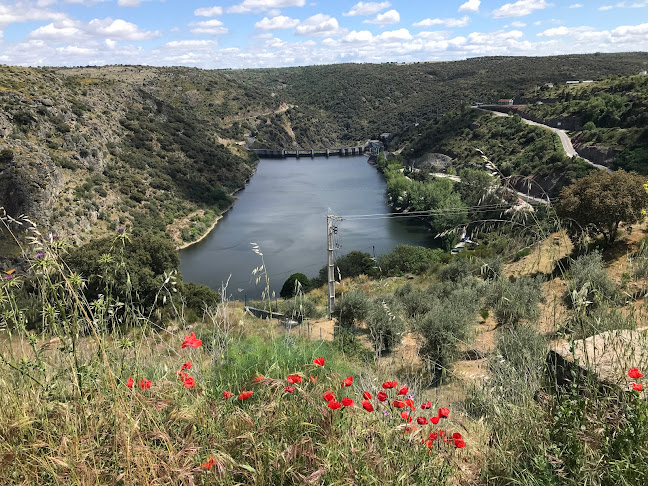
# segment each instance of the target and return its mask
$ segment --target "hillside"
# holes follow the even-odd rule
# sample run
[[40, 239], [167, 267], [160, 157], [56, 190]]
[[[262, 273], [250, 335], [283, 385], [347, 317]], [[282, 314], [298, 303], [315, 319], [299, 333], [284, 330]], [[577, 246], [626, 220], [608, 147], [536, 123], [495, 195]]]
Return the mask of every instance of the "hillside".
[[[456, 62], [376, 65], [360, 64], [240, 71], [116, 66], [92, 68], [0, 68], [0, 204], [14, 217], [24, 213], [41, 224], [43, 230], [68, 235], [78, 244], [125, 225], [137, 233], [167, 233], [178, 246], [198, 239], [233, 201], [231, 194], [243, 186], [254, 170], [255, 161], [245, 147], [331, 146], [375, 138], [384, 132], [399, 133], [436, 119], [437, 115], [473, 102], [521, 94], [547, 79], [559, 80], [635, 73], [648, 65], [646, 53], [564, 56], [545, 58], [479, 58]], [[519, 160], [511, 168], [525, 174], [535, 161]], [[559, 169], [567, 162], [556, 160]]]

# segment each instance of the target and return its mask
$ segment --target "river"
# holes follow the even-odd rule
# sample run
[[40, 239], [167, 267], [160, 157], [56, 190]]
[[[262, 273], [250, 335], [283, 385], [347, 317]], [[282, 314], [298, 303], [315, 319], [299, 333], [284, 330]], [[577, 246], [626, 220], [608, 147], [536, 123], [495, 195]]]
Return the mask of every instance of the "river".
[[[368, 163], [365, 156], [352, 157], [261, 159], [256, 172], [245, 189], [237, 193], [238, 200], [206, 238], [180, 252], [180, 267], [184, 280], [205, 284], [216, 290], [229, 278], [228, 295], [235, 300], [258, 299], [264, 287], [262, 283], [255, 285], [252, 269], [261, 265], [261, 257], [253, 252], [251, 243], [257, 243], [265, 261], [272, 290], [278, 295], [285, 280], [293, 273], [300, 272], [312, 278], [327, 263], [326, 216], [329, 211], [342, 217], [363, 214], [384, 214], [392, 212], [387, 202], [385, 182], [381, 174]], [[355, 249], [378, 255], [389, 251], [399, 244], [434, 246], [433, 235], [418, 219], [389, 218], [385, 217], [338, 222], [339, 248], [336, 253], [341, 256]]]

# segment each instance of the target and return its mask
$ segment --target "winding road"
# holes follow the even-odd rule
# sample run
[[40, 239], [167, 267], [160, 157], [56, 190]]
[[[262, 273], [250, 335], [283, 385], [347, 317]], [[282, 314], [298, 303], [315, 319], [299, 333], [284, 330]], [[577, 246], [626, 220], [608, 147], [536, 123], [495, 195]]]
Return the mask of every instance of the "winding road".
[[[559, 136], [560, 139], [565, 152], [567, 156], [572, 157], [576, 156], [582, 159], [589, 164], [598, 169], [608, 172], [612, 172], [611, 168], [598, 164], [596, 164], [591, 161], [580, 156], [572, 145], [571, 140], [566, 131], [545, 125], [525, 118], [521, 116], [523, 122], [530, 125], [542, 127], [555, 133]], [[513, 116], [507, 113], [491, 110], [481, 107], [474, 106], [471, 108], [488, 112], [498, 116], [508, 117]]]

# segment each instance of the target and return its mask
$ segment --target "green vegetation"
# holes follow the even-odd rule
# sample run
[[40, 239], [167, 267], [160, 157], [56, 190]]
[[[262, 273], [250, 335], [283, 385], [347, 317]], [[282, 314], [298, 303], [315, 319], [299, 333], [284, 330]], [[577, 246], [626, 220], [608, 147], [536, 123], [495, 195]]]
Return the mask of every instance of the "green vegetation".
[[290, 276], [284, 283], [280, 292], [280, 297], [285, 299], [292, 298], [300, 292], [305, 293], [309, 291], [311, 287], [311, 283], [309, 279], [302, 273], [295, 273]]

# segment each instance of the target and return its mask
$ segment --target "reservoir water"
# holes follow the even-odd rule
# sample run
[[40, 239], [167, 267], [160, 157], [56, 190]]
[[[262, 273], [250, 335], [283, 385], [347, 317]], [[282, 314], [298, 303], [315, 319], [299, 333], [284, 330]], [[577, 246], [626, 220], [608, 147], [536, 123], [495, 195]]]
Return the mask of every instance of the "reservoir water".
[[[388, 214], [392, 211], [387, 203], [385, 182], [381, 174], [362, 156], [352, 157], [261, 159], [256, 172], [245, 189], [237, 193], [238, 200], [206, 238], [180, 252], [180, 267], [184, 280], [204, 284], [216, 290], [229, 279], [228, 294], [234, 299], [259, 299], [264, 288], [263, 282], [255, 286], [255, 278], [251, 275], [254, 268], [261, 265], [261, 258], [252, 251], [251, 242], [257, 243], [264, 257], [272, 290], [278, 294], [285, 280], [297, 271], [314, 278], [327, 261], [327, 241], [326, 216], [330, 211], [339, 216]], [[379, 217], [337, 222], [339, 246], [336, 253], [341, 256], [355, 249], [378, 255], [389, 251], [399, 244], [434, 246], [434, 236], [418, 219]]]

